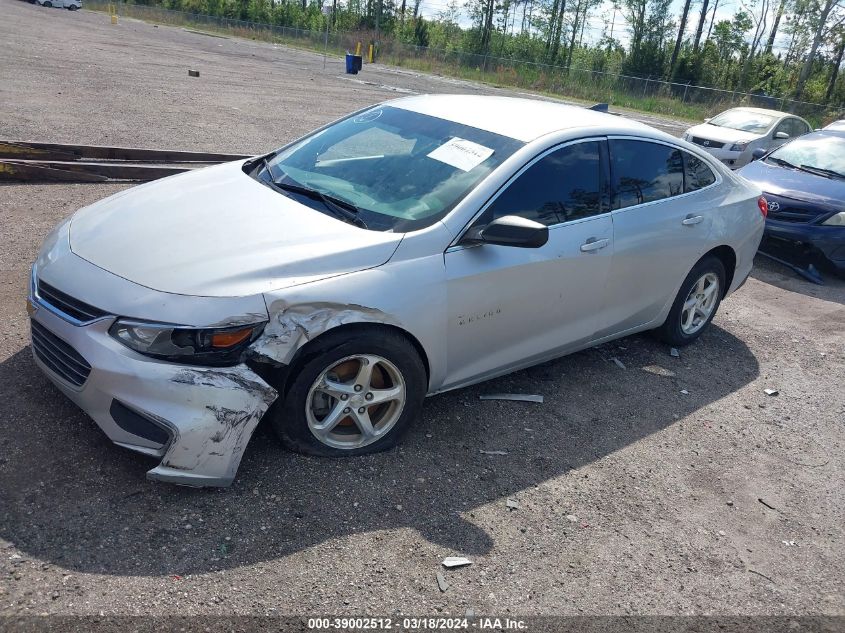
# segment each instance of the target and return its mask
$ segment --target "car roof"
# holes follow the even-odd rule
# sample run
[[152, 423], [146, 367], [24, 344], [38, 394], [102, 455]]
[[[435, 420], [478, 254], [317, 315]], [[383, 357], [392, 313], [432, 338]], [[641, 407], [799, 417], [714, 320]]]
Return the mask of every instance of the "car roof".
[[664, 134], [647, 125], [626, 118], [581, 107], [555, 102], [534, 99], [496, 96], [472, 95], [422, 95], [393, 100], [388, 103], [392, 106], [451, 121], [522, 141], [529, 142], [550, 133], [573, 128], [596, 127], [612, 129], [615, 134], [627, 131], [656, 138], [663, 138]]

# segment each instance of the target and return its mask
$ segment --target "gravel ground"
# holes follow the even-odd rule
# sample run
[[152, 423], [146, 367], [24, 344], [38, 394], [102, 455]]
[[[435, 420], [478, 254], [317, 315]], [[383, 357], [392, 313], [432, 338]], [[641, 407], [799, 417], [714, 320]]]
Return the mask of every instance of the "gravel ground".
[[[725, 302], [712, 327], [678, 358], [648, 336], [632, 337], [480, 385], [431, 398], [401, 447], [380, 455], [339, 461], [303, 457], [283, 451], [266, 427], [258, 429], [234, 485], [227, 490], [192, 490], [145, 481], [150, 460], [115, 446], [41, 375], [31, 360], [24, 303], [29, 265], [48, 229], [77, 208], [121, 189], [123, 185], [7, 185], [0, 187], [0, 385], [0, 614], [465, 614], [535, 615], [574, 614], [845, 615], [843, 485], [845, 397], [845, 283], [834, 280], [818, 288], [762, 261], [743, 288]], [[368, 66], [357, 82], [342, 76], [336, 59], [323, 74], [321, 57], [249, 41], [218, 38], [126, 20], [113, 27], [102, 14], [48, 10], [12, 0], [0, 0], [0, 138], [244, 152], [264, 151], [354, 108], [395, 96], [397, 89], [418, 92], [504, 92], [473, 84]], [[479, 401], [480, 393], [505, 392], [543, 393], [544, 404]], [[450, 588], [441, 593], [435, 577], [445, 555], [468, 555], [473, 565], [444, 573]], [[200, 79], [187, 78], [188, 67], [201, 70]]]

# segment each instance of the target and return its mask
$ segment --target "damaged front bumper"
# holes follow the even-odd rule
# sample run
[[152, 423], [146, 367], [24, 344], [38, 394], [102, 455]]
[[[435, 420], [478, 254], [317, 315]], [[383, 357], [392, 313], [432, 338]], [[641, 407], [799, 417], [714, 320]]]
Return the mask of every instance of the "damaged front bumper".
[[90, 415], [111, 440], [117, 444], [160, 459], [160, 464], [146, 474], [151, 479], [192, 486], [226, 486], [232, 483], [247, 444], [257, 424], [277, 396], [277, 392], [244, 364], [228, 367], [202, 367], [181, 365], [140, 356], [115, 340], [107, 333], [115, 317], [107, 317], [82, 325], [67, 322], [30, 292], [30, 310], [33, 334], [33, 354], [37, 363], [51, 381], [69, 398]]

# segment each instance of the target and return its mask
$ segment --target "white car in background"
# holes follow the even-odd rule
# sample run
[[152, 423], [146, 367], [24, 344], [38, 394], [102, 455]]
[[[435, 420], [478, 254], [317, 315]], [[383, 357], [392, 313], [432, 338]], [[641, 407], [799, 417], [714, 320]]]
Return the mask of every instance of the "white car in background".
[[72, 11], [79, 10], [82, 6], [82, 0], [35, 0], [35, 3], [43, 7], [66, 8]]
[[739, 107], [730, 109], [710, 119], [706, 119], [703, 124], [689, 128], [683, 135], [684, 140], [700, 146], [732, 169], [737, 169], [751, 162], [753, 151], [759, 148], [769, 150], [777, 147], [787, 141], [811, 131], [811, 126], [802, 118], [775, 110], [747, 107]]

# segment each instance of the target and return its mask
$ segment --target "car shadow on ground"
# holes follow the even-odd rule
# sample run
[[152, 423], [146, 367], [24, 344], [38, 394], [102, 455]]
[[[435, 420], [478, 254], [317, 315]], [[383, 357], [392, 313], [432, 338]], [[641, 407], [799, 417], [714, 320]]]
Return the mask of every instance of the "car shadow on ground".
[[[490, 535], [472, 521], [472, 510], [499, 501], [613, 453], [740, 389], [758, 375], [758, 362], [743, 342], [715, 324], [678, 358], [649, 336], [633, 336], [476, 386], [428, 398], [421, 417], [400, 446], [383, 454], [349, 459], [319, 459], [283, 451], [266, 424], [258, 428], [232, 488], [199, 490], [146, 481], [143, 475], [155, 462], [111, 444], [91, 420], [61, 395], [36, 369], [27, 346], [0, 365], [0, 377], [10, 414], [0, 430], [0, 536], [30, 557], [71, 570], [119, 575], [159, 575], [197, 573], [243, 566], [288, 555], [322, 542], [364, 532], [407, 527], [451, 552], [480, 556], [495, 546]], [[480, 393], [537, 393], [545, 396], [543, 404], [479, 400]]]
[[[786, 291], [801, 294], [826, 301], [845, 305], [845, 279], [826, 267], [819, 266], [819, 271], [824, 284], [820, 286], [805, 279], [783, 264], [771, 260], [758, 254], [755, 258], [751, 277]], [[777, 256], [781, 257], [800, 266], [805, 266], [809, 261], [798, 258], [791, 259], [779, 252]]]

